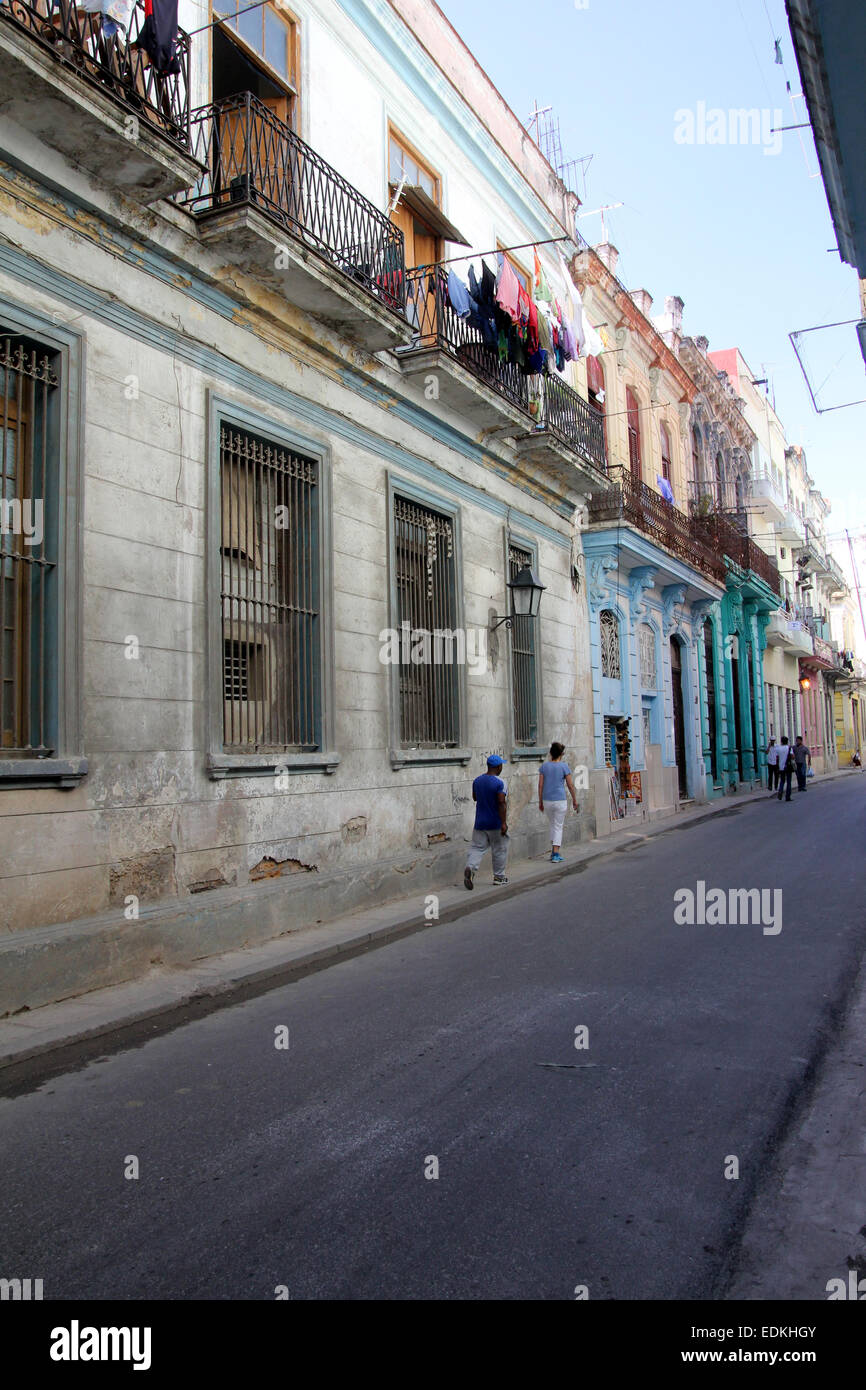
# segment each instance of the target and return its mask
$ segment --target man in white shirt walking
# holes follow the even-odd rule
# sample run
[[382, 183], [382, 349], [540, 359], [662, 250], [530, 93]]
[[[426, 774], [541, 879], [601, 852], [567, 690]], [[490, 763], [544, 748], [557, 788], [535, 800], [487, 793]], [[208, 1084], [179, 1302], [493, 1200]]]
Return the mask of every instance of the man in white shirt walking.
[[768, 773], [768, 786], [771, 794], [777, 789], [780, 777], [779, 760], [780, 748], [772, 734], [766, 754]]

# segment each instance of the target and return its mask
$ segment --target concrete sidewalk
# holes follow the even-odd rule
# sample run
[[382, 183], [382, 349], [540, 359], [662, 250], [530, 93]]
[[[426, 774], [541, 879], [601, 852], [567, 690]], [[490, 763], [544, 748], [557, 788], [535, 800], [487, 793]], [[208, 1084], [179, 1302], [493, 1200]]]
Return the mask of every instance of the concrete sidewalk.
[[[401, 937], [468, 915], [487, 903], [527, 892], [539, 883], [580, 873], [591, 861], [630, 850], [655, 837], [718, 816], [769, 803], [769, 794], [763, 789], [645, 822], [625, 822], [607, 837], [568, 848], [564, 865], [552, 866], [546, 856], [509, 865], [509, 885], [496, 888], [483, 882], [487, 867], [483, 868], [471, 893], [460, 884], [429, 894], [406, 897], [321, 925], [293, 932], [260, 945], [211, 957], [179, 970], [160, 968], [137, 980], [98, 990], [15, 1015], [0, 1022], [0, 1075], [8, 1085], [21, 1065], [43, 1057], [47, 1068], [57, 1069], [62, 1050], [76, 1044], [121, 1043], [124, 1035], [150, 1024], [153, 1031], [165, 1031], [189, 1019], [267, 991], [300, 976]], [[810, 787], [815, 791], [836, 778], [854, 774], [844, 770], [815, 780]]]

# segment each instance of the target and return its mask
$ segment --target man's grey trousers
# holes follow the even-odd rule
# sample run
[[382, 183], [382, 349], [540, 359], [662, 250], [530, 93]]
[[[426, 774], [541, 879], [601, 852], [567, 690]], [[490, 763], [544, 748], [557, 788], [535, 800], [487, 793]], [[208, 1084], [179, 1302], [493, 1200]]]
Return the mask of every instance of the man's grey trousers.
[[473, 832], [472, 839], [466, 866], [474, 871], [478, 870], [485, 851], [490, 848], [492, 855], [494, 877], [505, 876], [507, 864], [508, 840], [503, 838], [501, 829], [487, 830], [475, 828]]

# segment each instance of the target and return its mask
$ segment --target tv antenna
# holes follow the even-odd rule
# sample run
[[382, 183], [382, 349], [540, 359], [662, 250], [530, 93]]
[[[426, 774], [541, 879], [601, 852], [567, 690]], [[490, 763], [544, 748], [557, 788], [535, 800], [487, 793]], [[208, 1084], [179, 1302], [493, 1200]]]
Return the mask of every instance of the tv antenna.
[[[583, 201], [586, 196], [586, 177], [594, 155], [589, 155], [566, 161], [563, 151], [559, 116], [555, 115], [553, 106], [539, 107], [537, 101], [527, 123], [529, 134], [535, 126], [535, 140], [540, 150], [565, 186]], [[582, 191], [576, 186], [578, 182], [582, 184]]]
[[596, 209], [578, 214], [578, 220], [582, 220], [583, 218], [600, 214], [601, 218], [602, 244], [607, 243], [607, 229], [605, 213], [617, 208], [624, 206], [624, 202], [620, 201], [612, 204], [605, 205]]

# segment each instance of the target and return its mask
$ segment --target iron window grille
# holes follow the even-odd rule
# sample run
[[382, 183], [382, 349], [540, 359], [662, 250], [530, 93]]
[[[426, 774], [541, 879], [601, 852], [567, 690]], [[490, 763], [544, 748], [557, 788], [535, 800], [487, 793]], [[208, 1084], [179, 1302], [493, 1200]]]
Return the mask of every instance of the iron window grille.
[[220, 596], [222, 623], [223, 677], [223, 750], [254, 753], [314, 751], [320, 747], [321, 677], [319, 649], [320, 599], [318, 540], [319, 477], [317, 462], [247, 431], [220, 424], [221, 573]]
[[605, 608], [600, 614], [601, 662], [602, 677], [619, 680], [621, 677], [619, 623], [615, 613]]
[[453, 519], [398, 495], [394, 500], [394, 522], [397, 622], [401, 634], [399, 676], [400, 739], [403, 748], [456, 746], [459, 742], [459, 676], [454, 647], [457, 618], [456, 564]]
[[0, 625], [0, 755], [27, 758], [47, 757], [53, 753], [57, 676], [54, 636], [57, 618], [55, 493], [57, 473], [51, 416], [59, 379], [47, 349], [20, 336], [0, 336]]
[[618, 760], [617, 737], [617, 718], [605, 716], [603, 729], [604, 755], [605, 764], [616, 769]]
[[[537, 660], [537, 618], [527, 615], [515, 615], [511, 622], [512, 688], [515, 744], [533, 747], [538, 743]], [[531, 552], [509, 543], [508, 555], [509, 581], [515, 580], [520, 570], [532, 566], [533, 558]]]
[[657, 674], [655, 632], [648, 624], [641, 624], [638, 631], [639, 645], [639, 656], [642, 688], [648, 690], [657, 690]]

